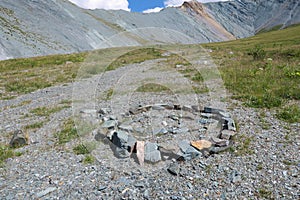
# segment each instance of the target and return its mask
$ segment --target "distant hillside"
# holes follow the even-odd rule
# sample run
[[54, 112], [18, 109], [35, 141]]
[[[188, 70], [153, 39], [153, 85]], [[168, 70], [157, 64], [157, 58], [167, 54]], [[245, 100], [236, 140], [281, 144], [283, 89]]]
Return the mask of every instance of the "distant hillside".
[[184, 3], [180, 8], [167, 8], [158, 13], [145, 14], [141, 13], [132, 13], [124, 11], [88, 10], [80, 8], [66, 0], [24, 0], [20, 1], [0, 0], [0, 60], [12, 58], [37, 56], [44, 55], [78, 52], [113, 46], [133, 46], [157, 43], [203, 43], [229, 40], [251, 36], [262, 30], [267, 30], [276, 26], [279, 28], [300, 22], [300, 6], [298, 1], [288, 0], [289, 1], [276, 0], [266, 1], [258, 0], [254, 1], [246, 0], [201, 4], [195, 1]]

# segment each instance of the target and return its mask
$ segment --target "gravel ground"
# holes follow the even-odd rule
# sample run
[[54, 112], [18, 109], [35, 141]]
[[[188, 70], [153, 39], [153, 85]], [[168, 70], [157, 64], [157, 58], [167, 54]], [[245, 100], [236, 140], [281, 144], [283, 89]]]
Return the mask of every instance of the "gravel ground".
[[[71, 150], [75, 143], [85, 141], [95, 141], [95, 131], [85, 134], [79, 139], [64, 145], [57, 145], [53, 134], [60, 130], [63, 122], [70, 117], [78, 118], [84, 122], [88, 121], [97, 126], [100, 120], [93, 114], [84, 116], [79, 112], [85, 109], [97, 109], [111, 107], [115, 116], [121, 118], [131, 105], [173, 102], [188, 105], [198, 104], [205, 107], [211, 101], [209, 94], [192, 94], [185, 86], [191, 84], [179, 74], [151, 68], [158, 65], [163, 60], [155, 60], [124, 67], [91, 78], [60, 86], [43, 89], [30, 94], [20, 96], [12, 100], [1, 101], [0, 108], [1, 132], [0, 143], [8, 143], [11, 137], [10, 133], [17, 129], [23, 129], [26, 125], [41, 121], [46, 121], [41, 129], [29, 130], [30, 144], [17, 150], [24, 153], [19, 157], [8, 159], [5, 167], [1, 169], [0, 180], [0, 193], [1, 199], [294, 199], [300, 199], [300, 185], [299, 172], [300, 166], [299, 149], [300, 139], [299, 135], [300, 129], [300, 124], [288, 124], [277, 119], [272, 111], [266, 111], [244, 107], [240, 102], [226, 98], [223, 102], [238, 124], [238, 133], [234, 139], [234, 143], [230, 151], [199, 157], [190, 161], [180, 162], [169, 160], [154, 164], [147, 164], [141, 168], [133, 159], [119, 159], [115, 157], [109, 146], [103, 142], [96, 142], [98, 147], [90, 153], [97, 159], [91, 164], [83, 164], [84, 155], [75, 155]], [[179, 87], [171, 88], [172, 94], [136, 93], [135, 89], [147, 80], [161, 84], [171, 83]], [[72, 107], [65, 107], [47, 117], [36, 116], [30, 112], [33, 108], [42, 107], [61, 107], [68, 101], [73, 101]], [[114, 94], [110, 99], [104, 100], [105, 94], [110, 88], [114, 88]], [[167, 169], [171, 164], [177, 175], [170, 174]], [[259, 113], [265, 112], [264, 117]], [[154, 119], [158, 116], [150, 115]]]

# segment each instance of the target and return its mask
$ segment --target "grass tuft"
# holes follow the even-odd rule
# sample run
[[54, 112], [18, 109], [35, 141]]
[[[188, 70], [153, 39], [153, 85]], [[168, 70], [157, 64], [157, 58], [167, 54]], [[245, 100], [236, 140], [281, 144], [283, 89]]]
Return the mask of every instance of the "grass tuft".
[[9, 146], [0, 144], [0, 167], [3, 167], [4, 163], [8, 158], [12, 158], [17, 156], [21, 156], [23, 154], [19, 152], [16, 152], [11, 148]]
[[58, 143], [59, 144], [64, 144], [72, 140], [73, 139], [78, 138], [79, 136], [77, 132], [77, 130], [74, 122], [70, 117], [69, 119], [65, 121], [61, 130], [55, 134], [56, 139], [57, 137]]
[[282, 108], [280, 111], [278, 111], [276, 115], [277, 117], [278, 118], [284, 121], [291, 123], [296, 123], [296, 122], [300, 123], [300, 110], [299, 105], [290, 105], [290, 106]]

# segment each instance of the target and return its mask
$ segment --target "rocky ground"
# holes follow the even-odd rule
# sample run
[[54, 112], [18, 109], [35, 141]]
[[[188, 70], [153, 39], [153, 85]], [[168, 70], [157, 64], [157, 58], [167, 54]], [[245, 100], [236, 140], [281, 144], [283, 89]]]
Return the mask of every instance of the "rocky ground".
[[[0, 142], [8, 144], [12, 136], [12, 132], [34, 123], [44, 121], [42, 128], [28, 129], [29, 139], [29, 145], [17, 149], [22, 155], [7, 160], [5, 167], [1, 169], [0, 180], [0, 193], [1, 199], [300, 199], [299, 171], [300, 167], [299, 148], [300, 140], [299, 135], [300, 127], [298, 123], [288, 124], [277, 119], [272, 111], [244, 107], [242, 103], [228, 98], [223, 98], [222, 104], [235, 120], [237, 125], [237, 133], [232, 140], [232, 146], [224, 152], [216, 153], [203, 153], [194, 159], [185, 161], [177, 161], [173, 159], [168, 159], [155, 163], [145, 163], [143, 167], [131, 157], [122, 159], [117, 158], [108, 142], [101, 139], [97, 141], [95, 137], [101, 130], [101, 120], [94, 110], [98, 111], [102, 108], [112, 108], [112, 116], [119, 119], [125, 116], [132, 106], [168, 103], [177, 103], [184, 105], [211, 106], [211, 93], [195, 94], [180, 85], [190, 84], [181, 77], [152, 66], [159, 66], [161, 59], [128, 66], [83, 80], [72, 83], [40, 90], [30, 94], [20, 96], [16, 99], [1, 101], [0, 108], [1, 131]], [[63, 145], [58, 144], [54, 134], [60, 130], [64, 121], [72, 117], [77, 120], [80, 138]], [[154, 142], [166, 142], [171, 141], [176, 144], [185, 139], [189, 141], [199, 139], [201, 134], [184, 132], [165, 137], [151, 134], [137, 139], [142, 140], [148, 140]], [[145, 81], [150, 81], [162, 84], [173, 81], [178, 87], [172, 88], [171, 93], [144, 93], [134, 91]], [[87, 164], [83, 162], [84, 156], [75, 154], [72, 149], [77, 143], [92, 142], [97, 145], [90, 154], [96, 158], [95, 162]], [[148, 114], [149, 123], [153, 130], [160, 125], [171, 124], [162, 116], [173, 114], [156, 110]], [[38, 115], [31, 111], [39, 107], [60, 108], [47, 115]], [[183, 123], [190, 127], [198, 127], [198, 115], [191, 115], [192, 120], [184, 119]], [[79, 129], [87, 124], [94, 129], [87, 133]], [[141, 119], [136, 125], [143, 122]]]

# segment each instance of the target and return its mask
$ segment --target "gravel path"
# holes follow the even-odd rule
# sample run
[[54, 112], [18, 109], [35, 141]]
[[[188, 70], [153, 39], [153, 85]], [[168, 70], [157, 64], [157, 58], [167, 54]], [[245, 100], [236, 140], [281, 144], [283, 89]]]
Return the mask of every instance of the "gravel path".
[[[245, 107], [239, 102], [227, 98], [220, 103], [226, 104], [227, 109], [237, 121], [239, 129], [232, 148], [228, 151], [208, 156], [202, 156], [190, 161], [181, 162], [163, 161], [157, 164], [147, 164], [143, 167], [139, 166], [133, 159], [120, 159], [116, 158], [108, 145], [102, 142], [96, 142], [98, 147], [91, 153], [96, 159], [93, 164], [83, 164], [84, 155], [76, 155], [72, 152], [72, 148], [76, 142], [89, 141], [95, 142], [95, 131], [83, 135], [80, 139], [65, 145], [57, 145], [53, 134], [60, 130], [63, 122], [70, 117], [74, 117], [97, 126], [100, 122], [94, 114], [84, 116], [79, 112], [86, 109], [97, 109], [111, 107], [115, 116], [121, 118], [131, 105], [176, 102], [186, 105], [199, 104], [204, 107], [214, 96], [213, 92], [195, 95], [190, 89], [191, 83], [180, 74], [163, 70], [159, 67], [163, 60], [153, 60], [120, 68], [88, 79], [60, 86], [43, 89], [30, 94], [24, 95], [12, 100], [1, 101], [0, 106], [0, 132], [0, 143], [8, 143], [11, 137], [10, 132], [36, 122], [45, 121], [42, 128], [28, 131], [30, 138], [30, 145], [18, 149], [24, 155], [7, 160], [6, 167], [1, 169], [0, 180], [0, 193], [1, 199], [294, 199], [300, 199], [300, 166], [299, 149], [300, 139], [299, 135], [300, 129], [300, 124], [288, 124], [275, 118], [274, 113]], [[159, 94], [135, 92], [136, 88], [149, 81], [164, 85], [170, 83], [171, 93], [163, 93]], [[63, 107], [49, 116], [36, 116], [29, 111], [39, 107]], [[166, 170], [172, 164], [178, 175], [173, 175]], [[113, 87], [113, 94], [111, 98], [105, 100], [105, 94]], [[265, 118], [259, 113], [265, 112]]]

